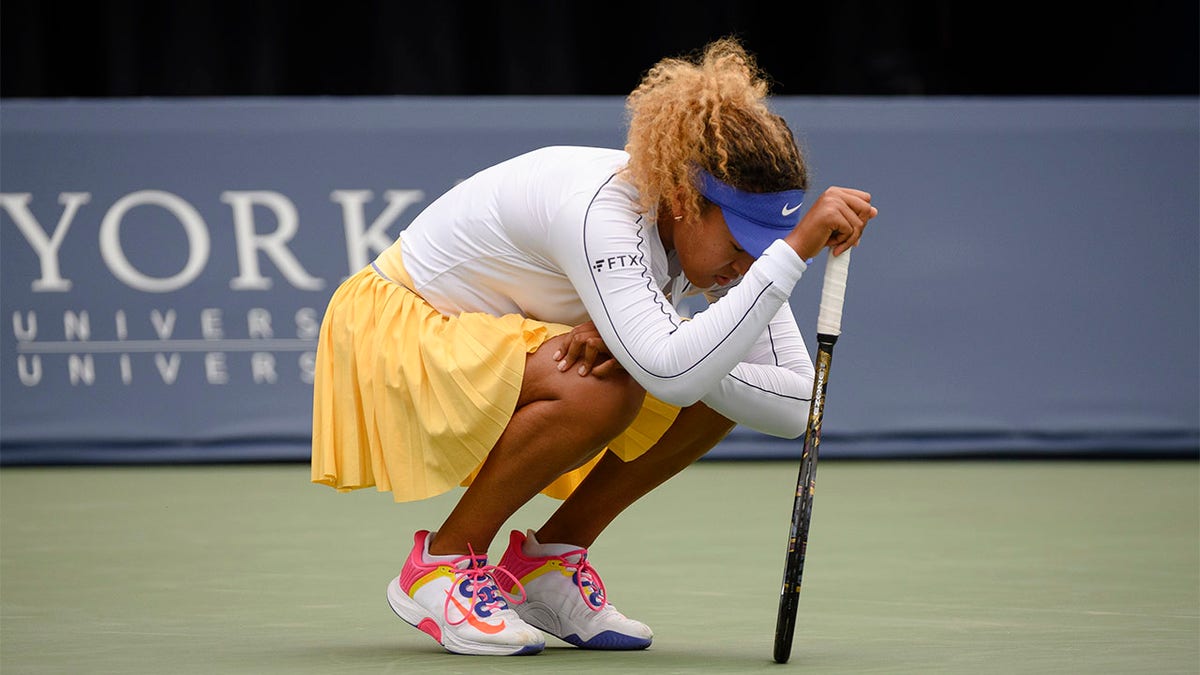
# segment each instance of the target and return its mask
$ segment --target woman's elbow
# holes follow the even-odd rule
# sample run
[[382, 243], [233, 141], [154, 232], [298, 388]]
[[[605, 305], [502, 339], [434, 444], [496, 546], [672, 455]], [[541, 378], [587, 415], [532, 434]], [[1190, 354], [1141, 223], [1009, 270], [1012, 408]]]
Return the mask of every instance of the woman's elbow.
[[795, 416], [787, 421], [778, 428], [776, 433], [770, 434], [781, 438], [790, 439], [797, 439], [801, 437], [805, 434], [807, 427], [807, 415], [803, 416]]

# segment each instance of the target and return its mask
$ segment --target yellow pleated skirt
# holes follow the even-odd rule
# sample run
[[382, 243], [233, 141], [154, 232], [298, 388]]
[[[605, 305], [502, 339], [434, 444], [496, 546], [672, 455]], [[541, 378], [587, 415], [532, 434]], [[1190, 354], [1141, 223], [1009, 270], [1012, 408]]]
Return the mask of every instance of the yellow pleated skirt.
[[[526, 357], [548, 339], [571, 330], [569, 326], [533, 320], [516, 315], [497, 316], [470, 312], [451, 317], [442, 315], [417, 294], [397, 255], [391, 251], [341, 284], [328, 303], [319, 338], [314, 381], [311, 481], [345, 491], [371, 487], [391, 492], [396, 502], [429, 498], [470, 483], [512, 417], [521, 387]], [[627, 462], [648, 450], [674, 421], [679, 409], [647, 395], [640, 415], [628, 429], [610, 444], [608, 449]], [[563, 475], [543, 490], [543, 494], [564, 500], [599, 460], [599, 455], [586, 465]]]

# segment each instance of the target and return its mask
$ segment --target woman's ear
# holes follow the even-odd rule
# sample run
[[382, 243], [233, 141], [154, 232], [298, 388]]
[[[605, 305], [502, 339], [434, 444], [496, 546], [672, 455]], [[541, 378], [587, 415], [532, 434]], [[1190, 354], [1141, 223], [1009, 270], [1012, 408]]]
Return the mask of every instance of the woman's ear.
[[682, 185], [678, 185], [674, 190], [669, 201], [670, 211], [675, 220], [681, 220], [686, 211], [685, 206], [689, 197], [687, 188]]

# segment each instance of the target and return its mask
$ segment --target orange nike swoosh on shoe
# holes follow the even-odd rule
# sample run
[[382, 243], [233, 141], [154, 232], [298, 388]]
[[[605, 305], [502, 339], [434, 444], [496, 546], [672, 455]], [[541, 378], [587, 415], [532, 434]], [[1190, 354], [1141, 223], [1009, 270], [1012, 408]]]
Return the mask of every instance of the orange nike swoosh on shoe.
[[453, 595], [449, 595], [449, 598], [465, 617], [467, 622], [472, 626], [484, 633], [491, 634], [495, 634], [500, 632], [505, 629], [506, 625], [505, 621], [501, 620], [499, 624], [489, 624], [476, 617], [473, 612], [464, 607]]

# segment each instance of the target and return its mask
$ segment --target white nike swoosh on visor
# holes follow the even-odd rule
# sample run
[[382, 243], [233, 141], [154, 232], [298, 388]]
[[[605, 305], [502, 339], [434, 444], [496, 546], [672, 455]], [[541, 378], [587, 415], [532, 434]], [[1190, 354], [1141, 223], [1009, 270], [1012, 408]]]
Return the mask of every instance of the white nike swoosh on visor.
[[804, 204], [802, 202], [794, 207], [788, 208], [789, 207], [785, 204], [781, 211], [781, 215], [785, 216], [789, 216], [797, 211]]

